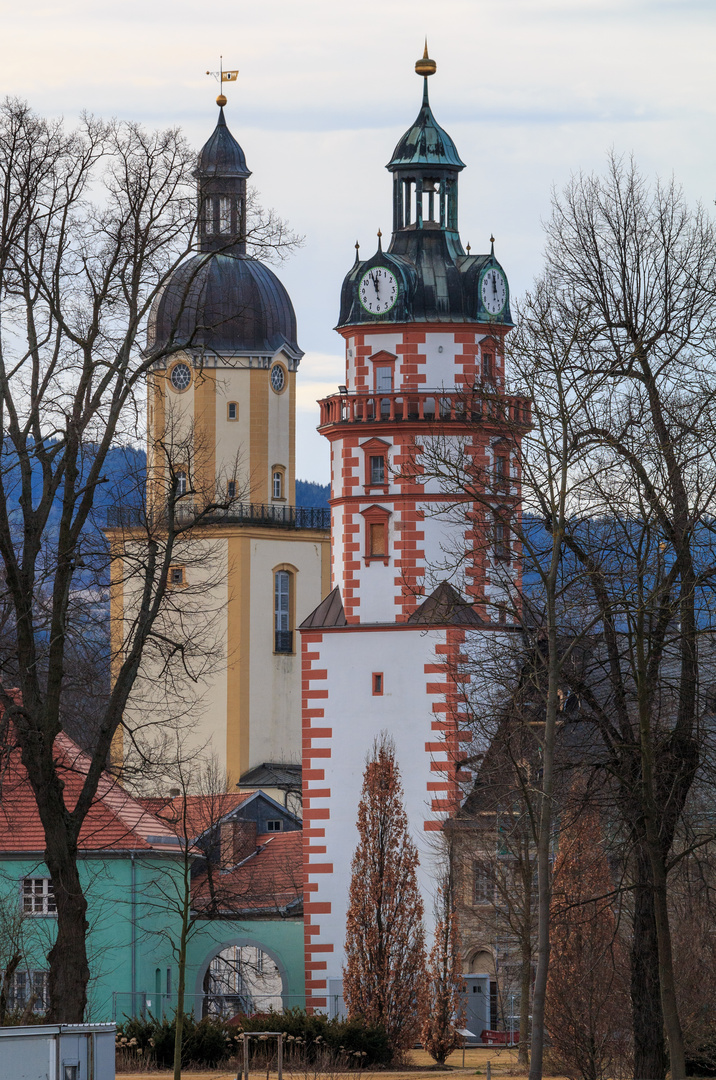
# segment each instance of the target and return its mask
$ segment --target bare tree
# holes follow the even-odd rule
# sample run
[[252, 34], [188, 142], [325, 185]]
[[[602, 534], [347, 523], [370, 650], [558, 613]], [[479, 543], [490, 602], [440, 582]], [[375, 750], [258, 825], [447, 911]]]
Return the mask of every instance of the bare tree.
[[[115, 500], [105, 472], [111, 448], [136, 439], [140, 389], [151, 364], [192, 343], [177, 339], [143, 354], [139, 345], [153, 303], [194, 241], [197, 214], [193, 175], [194, 157], [178, 130], [149, 133], [138, 126], [85, 117], [75, 133], [37, 117], [22, 102], [6, 101], [0, 110], [0, 550], [4, 624], [0, 700], [20, 747], [45, 832], [47, 862], [57, 903], [57, 936], [50, 953], [50, 1020], [82, 1021], [89, 973], [86, 949], [86, 906], [77, 871], [78, 834], [93, 800], [145, 651], [164, 607], [176, 543], [226, 499], [213, 496], [188, 519], [176, 510], [182, 492], [171, 474], [161, 515], [146, 515], [147, 541], [137, 587], [140, 602], [134, 625], [114, 653], [112, 686], [95, 695], [92, 758], [79, 799], [68, 806], [54, 761], [53, 743], [66, 721], [69, 690], [82, 694], [70, 671], [78, 644], [98, 633], [97, 587], [107, 589], [112, 556], [100, 534], [102, 511]], [[257, 212], [242, 228], [260, 251], [291, 246], [283, 224]]]
[[426, 979], [423, 908], [416, 877], [417, 849], [409, 834], [394, 746], [385, 734], [374, 746], [366, 765], [358, 816], [359, 843], [353, 858], [346, 940], [346, 964], [344, 970], [344, 995], [350, 1014], [384, 1026], [394, 1052], [403, 1053], [418, 1038], [424, 1014], [424, 991]]
[[[674, 182], [649, 187], [632, 163], [611, 158], [605, 178], [578, 176], [555, 201], [547, 230], [547, 268], [520, 307], [518, 331], [507, 340], [513, 375], [533, 399], [533, 432], [520, 463], [524, 518], [512, 511], [509, 523], [521, 548], [523, 579], [512, 586], [514, 618], [528, 634], [532, 656], [543, 650], [546, 678], [540, 687], [545, 703], [543, 804], [540, 812], [538, 965], [534, 999], [531, 1073], [535, 1080], [541, 1073], [540, 1040], [549, 948], [549, 843], [554, 735], [559, 695], [569, 691], [578, 699], [585, 762], [602, 777], [616, 799], [633, 897], [632, 996], [636, 1076], [663, 1077], [665, 1070], [663, 1030], [667, 1037], [672, 1078], [684, 1076], [684, 1055], [671, 948], [668, 877], [676, 856], [674, 841], [700, 758], [705, 731], [700, 722], [699, 680], [700, 642], [712, 633], [709, 597], [713, 584], [714, 435], [714, 299], [716, 248], [713, 227], [701, 208], [691, 211]], [[442, 471], [489, 508], [489, 494], [464, 465], [460, 480], [454, 459], [447, 469]]]

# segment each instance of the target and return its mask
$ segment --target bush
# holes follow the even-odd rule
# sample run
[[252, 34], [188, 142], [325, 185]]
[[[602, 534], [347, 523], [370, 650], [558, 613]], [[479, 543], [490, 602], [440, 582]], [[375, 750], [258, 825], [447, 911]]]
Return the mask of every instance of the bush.
[[310, 1014], [299, 1008], [293, 1008], [282, 1013], [272, 1012], [236, 1017], [230, 1022], [235, 1031], [237, 1026], [244, 1031], [282, 1031], [286, 1034], [285, 1047], [288, 1062], [304, 1049], [308, 1060], [314, 1062], [327, 1049], [345, 1060], [347, 1067], [377, 1066], [390, 1064], [393, 1054], [385, 1030], [380, 1026], [367, 1023], [361, 1019], [343, 1020], [328, 1017], [322, 1014]]
[[[176, 1024], [175, 1018], [157, 1018], [150, 1014], [145, 1018], [134, 1018], [117, 1027], [116, 1046], [124, 1060], [134, 1055], [140, 1061], [152, 1061], [160, 1068], [171, 1068], [173, 1064]], [[192, 1014], [185, 1014], [182, 1038], [182, 1064], [212, 1068], [224, 1063], [237, 1052], [236, 1030], [228, 1027], [226, 1022], [207, 1017], [197, 1022]]]
[[[208, 1017], [197, 1022], [192, 1014], [185, 1014], [182, 1042], [182, 1064], [208, 1068], [220, 1066], [242, 1051], [241, 1032], [284, 1031], [284, 1055], [287, 1068], [309, 1063], [324, 1070], [338, 1066], [344, 1069], [390, 1065], [392, 1053], [385, 1031], [381, 1027], [358, 1020], [337, 1020], [295, 1008], [282, 1013], [272, 1012], [236, 1017], [229, 1021]], [[123, 1069], [153, 1063], [159, 1068], [171, 1068], [173, 1061], [176, 1023], [174, 1018], [158, 1018], [149, 1013], [145, 1016], [129, 1019], [117, 1027], [116, 1048]], [[261, 1042], [251, 1039], [251, 1062], [272, 1060], [276, 1054], [276, 1040]]]

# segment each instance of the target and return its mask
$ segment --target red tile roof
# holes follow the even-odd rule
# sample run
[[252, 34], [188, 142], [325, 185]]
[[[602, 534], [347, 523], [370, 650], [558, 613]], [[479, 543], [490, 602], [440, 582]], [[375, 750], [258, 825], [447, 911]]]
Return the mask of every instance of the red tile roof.
[[[80, 830], [79, 847], [82, 851], [133, 850], [176, 852], [180, 850], [175, 833], [147, 807], [124, 791], [115, 777], [104, 771], [101, 777], [95, 799]], [[20, 749], [13, 749], [6, 758], [0, 784], [0, 853], [44, 852], [45, 847], [44, 832], [28, 777], [20, 758]], [[89, 758], [69, 737], [62, 733], [54, 740], [55, 758], [58, 771], [65, 785], [65, 802], [70, 810], [75, 807], [89, 767]]]
[[256, 851], [236, 866], [226, 870], [214, 869], [210, 880], [207, 874], [195, 879], [192, 889], [194, 907], [199, 910], [213, 907], [214, 911], [281, 913], [300, 902], [302, 895], [302, 834], [300, 830], [258, 835]]
[[198, 837], [244, 803], [256, 793], [252, 791], [237, 792], [191, 796], [179, 796], [162, 798], [154, 797], [143, 798], [139, 800], [144, 807], [158, 816], [180, 837], [194, 839]]

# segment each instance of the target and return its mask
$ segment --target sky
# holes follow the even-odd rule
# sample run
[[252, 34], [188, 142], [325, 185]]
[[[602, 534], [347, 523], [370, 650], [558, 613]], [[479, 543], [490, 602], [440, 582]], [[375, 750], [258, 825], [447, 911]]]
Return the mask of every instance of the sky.
[[422, 86], [413, 69], [426, 37], [438, 72], [430, 80], [430, 99], [436, 119], [451, 134], [467, 167], [460, 177], [460, 232], [475, 254], [486, 250], [494, 232], [496, 254], [507, 273], [513, 299], [528, 288], [542, 266], [542, 223], [549, 215], [552, 189], [560, 190], [575, 172], [603, 171], [607, 152], [632, 154], [647, 176], [676, 177], [690, 202], [713, 206], [716, 193], [716, 0], [341, 0], [236, 0], [209, 5], [183, 0], [79, 0], [27, 6], [0, 0], [0, 90], [28, 101], [37, 112], [73, 123], [82, 111], [140, 121], [150, 127], [180, 126], [198, 150], [215, 127], [217, 85], [205, 71], [238, 67], [238, 83], [227, 86], [227, 122], [243, 148], [264, 206], [272, 207], [306, 238], [304, 246], [277, 270], [293, 299], [304, 356], [298, 376], [297, 476], [325, 483], [328, 479], [328, 446], [316, 432], [317, 401], [343, 382], [343, 340], [334, 332], [342, 279], [354, 261], [356, 239], [365, 258], [374, 253], [378, 228], [388, 235], [391, 224], [391, 176], [384, 168], [398, 139], [418, 115]]

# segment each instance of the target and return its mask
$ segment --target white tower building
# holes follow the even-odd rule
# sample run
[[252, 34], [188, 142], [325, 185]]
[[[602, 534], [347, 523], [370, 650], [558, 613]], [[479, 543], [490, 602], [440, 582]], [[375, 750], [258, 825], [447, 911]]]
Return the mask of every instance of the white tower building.
[[[191, 535], [191, 559], [182, 564], [182, 546], [169, 575], [173, 598], [164, 619], [185, 622], [202, 657], [184, 683], [175, 677], [169, 687], [159, 647], [148, 650], [128, 713], [141, 725], [143, 713], [154, 722], [186, 705], [191, 743], [212, 750], [225, 765], [229, 782], [246, 781], [266, 789], [300, 787], [301, 733], [301, 675], [295, 626], [329, 591], [328, 511], [295, 507], [295, 428], [296, 380], [302, 353], [297, 342], [296, 319], [289, 295], [270, 267], [246, 252], [247, 165], [243, 150], [228, 129], [221, 104], [217, 127], [197, 158], [199, 224], [198, 252], [178, 266], [150, 315], [147, 348], [159, 354], [148, 380], [147, 502], [150, 515], [158, 512], [174, 479], [180, 496], [186, 491], [186, 514], [217, 502], [227, 507], [210, 515]], [[128, 559], [116, 565], [112, 602], [112, 622], [116, 649], [129, 639], [139, 599]], [[144, 540], [132, 510], [116, 509], [110, 541], [136, 552]]]
[[[458, 236], [458, 176], [464, 166], [450, 137], [434, 120], [428, 99], [427, 77], [436, 67], [426, 56], [415, 68], [425, 79], [422, 105], [416, 121], [399, 142], [387, 167], [393, 175], [393, 233], [389, 248], [353, 265], [343, 284], [338, 328], [346, 348], [345, 387], [321, 403], [320, 430], [331, 443], [332, 592], [301, 625], [303, 680], [304, 905], [307, 1002], [312, 1008], [331, 1010], [341, 991], [351, 858], [357, 842], [356, 815], [365, 761], [375, 737], [386, 730], [395, 742], [410, 824], [421, 855], [420, 880], [428, 923], [432, 912], [435, 836], [460, 799], [464, 750], [458, 675], [467, 637], [474, 644], [504, 630], [498, 612], [505, 567], [516, 555], [500, 522], [476, 544], [476, 503], [464, 502], [464, 513], [447, 517], [434, 513], [456, 499], [440, 485], [420, 478], [420, 443], [435, 436], [462, 442], [474, 462], [475, 477], [499, 476], [501, 502], [519, 508], [515, 434], [529, 425], [529, 402], [504, 394], [503, 339], [511, 324], [507, 278], [493, 254], [467, 255]], [[445, 549], [469, 553], [460, 578], [425, 595], [426, 573], [442, 561]]]

